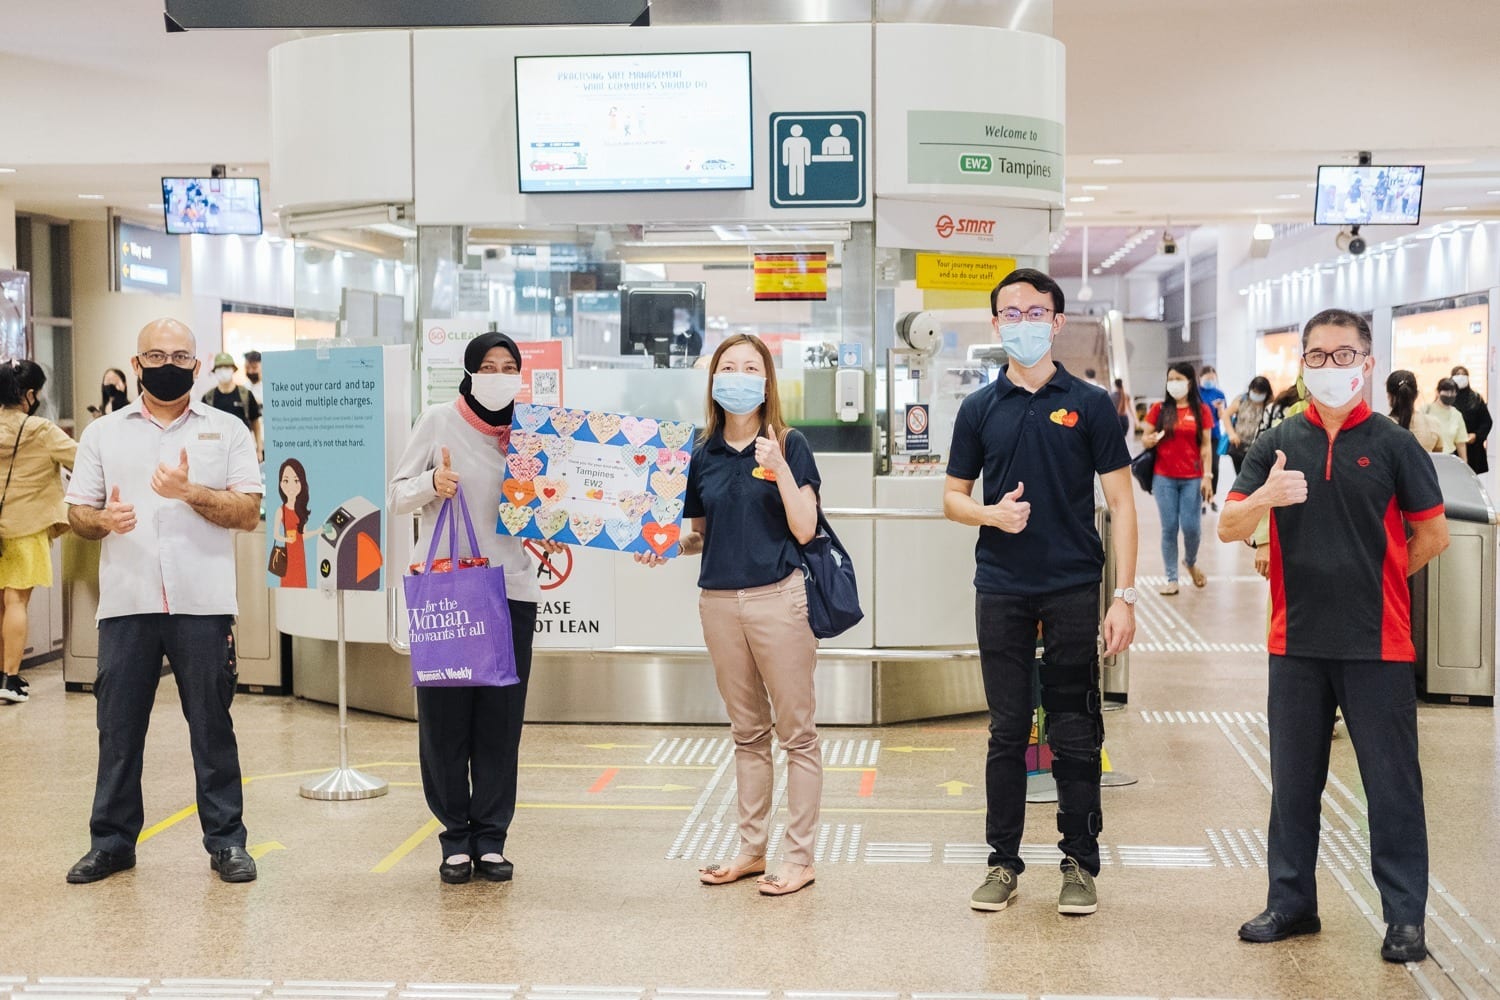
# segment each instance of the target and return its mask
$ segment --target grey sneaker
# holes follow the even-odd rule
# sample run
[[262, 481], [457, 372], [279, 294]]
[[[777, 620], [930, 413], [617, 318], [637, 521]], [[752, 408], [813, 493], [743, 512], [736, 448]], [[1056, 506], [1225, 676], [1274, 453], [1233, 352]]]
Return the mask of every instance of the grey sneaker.
[[1077, 861], [1071, 858], [1065, 858], [1061, 865], [1063, 883], [1059, 898], [1058, 912], [1062, 914], [1083, 915], [1095, 913], [1097, 909], [1097, 894], [1093, 877], [1079, 867]]
[[984, 883], [972, 894], [970, 902], [971, 908], [977, 910], [995, 912], [1005, 909], [1017, 892], [1016, 876], [1011, 870], [1003, 866], [993, 866], [988, 868]]

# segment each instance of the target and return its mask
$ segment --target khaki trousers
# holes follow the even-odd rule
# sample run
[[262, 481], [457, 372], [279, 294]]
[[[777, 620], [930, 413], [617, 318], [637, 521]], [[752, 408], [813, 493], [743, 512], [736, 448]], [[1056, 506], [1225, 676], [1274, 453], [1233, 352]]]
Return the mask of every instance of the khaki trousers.
[[800, 569], [779, 583], [743, 590], [701, 591], [700, 615], [717, 682], [730, 719], [735, 754], [741, 851], [752, 857], [767, 853], [774, 784], [771, 738], [773, 723], [782, 750], [787, 754], [787, 805], [789, 817], [784, 838], [784, 856], [793, 864], [812, 865], [819, 820], [822, 779], [821, 751], [815, 724], [814, 672], [817, 643], [808, 623], [804, 577]]

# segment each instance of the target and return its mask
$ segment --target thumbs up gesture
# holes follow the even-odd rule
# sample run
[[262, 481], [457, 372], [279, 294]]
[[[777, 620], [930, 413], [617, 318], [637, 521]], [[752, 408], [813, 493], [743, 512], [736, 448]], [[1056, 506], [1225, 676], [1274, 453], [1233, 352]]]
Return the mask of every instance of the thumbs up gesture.
[[112, 490], [103, 512], [102, 519], [108, 531], [118, 534], [127, 534], [136, 527], [136, 518], [133, 505], [121, 501], [119, 487], [115, 486]]
[[1308, 498], [1308, 485], [1303, 472], [1286, 468], [1286, 457], [1283, 451], [1277, 450], [1275, 461], [1260, 492], [1272, 507], [1282, 507], [1304, 503]]
[[152, 478], [152, 489], [163, 498], [185, 501], [192, 486], [189, 476], [189, 460], [185, 447], [180, 453], [180, 463], [175, 466], [159, 464]]
[[439, 497], [448, 498], [455, 496], [459, 482], [459, 477], [452, 469], [451, 457], [448, 449], [445, 447], [441, 449], [441, 462], [438, 468], [433, 471], [433, 487]]
[[1021, 499], [1024, 493], [1024, 482], [1018, 482], [1017, 487], [1003, 496], [999, 502], [989, 507], [990, 517], [990, 525], [1008, 533], [1019, 534], [1026, 526], [1029, 520], [1030, 503]]

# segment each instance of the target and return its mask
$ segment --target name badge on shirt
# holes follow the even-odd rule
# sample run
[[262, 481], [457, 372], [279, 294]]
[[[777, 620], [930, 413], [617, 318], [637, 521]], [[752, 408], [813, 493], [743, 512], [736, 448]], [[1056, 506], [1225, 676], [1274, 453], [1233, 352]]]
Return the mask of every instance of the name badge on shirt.
[[203, 441], [217, 441], [221, 440], [221, 434], [217, 432], [206, 432], [198, 434], [198, 440]]

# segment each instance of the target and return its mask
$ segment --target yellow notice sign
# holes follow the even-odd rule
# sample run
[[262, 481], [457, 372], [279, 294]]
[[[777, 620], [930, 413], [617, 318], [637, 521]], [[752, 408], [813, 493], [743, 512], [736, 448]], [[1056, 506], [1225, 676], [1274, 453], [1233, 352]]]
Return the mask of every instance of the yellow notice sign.
[[1017, 266], [1014, 258], [932, 253], [917, 253], [915, 277], [917, 287], [921, 289], [978, 290], [989, 291]]

